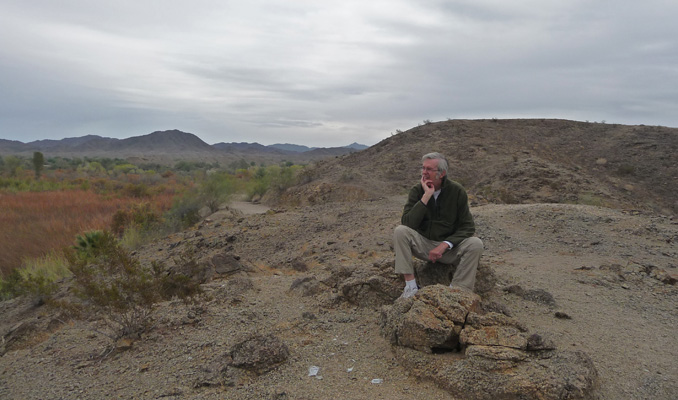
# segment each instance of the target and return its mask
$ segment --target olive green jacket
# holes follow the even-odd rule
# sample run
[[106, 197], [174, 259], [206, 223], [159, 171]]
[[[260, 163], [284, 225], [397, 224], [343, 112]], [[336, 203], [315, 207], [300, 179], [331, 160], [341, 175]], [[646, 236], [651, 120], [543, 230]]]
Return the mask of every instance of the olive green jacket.
[[425, 192], [419, 183], [410, 190], [401, 220], [402, 224], [418, 231], [422, 236], [435, 241], [447, 241], [456, 246], [465, 239], [472, 236], [475, 232], [475, 224], [469, 209], [467, 193], [459, 183], [444, 178], [441, 187], [441, 191], [436, 201], [433, 196], [426, 205], [420, 201]]

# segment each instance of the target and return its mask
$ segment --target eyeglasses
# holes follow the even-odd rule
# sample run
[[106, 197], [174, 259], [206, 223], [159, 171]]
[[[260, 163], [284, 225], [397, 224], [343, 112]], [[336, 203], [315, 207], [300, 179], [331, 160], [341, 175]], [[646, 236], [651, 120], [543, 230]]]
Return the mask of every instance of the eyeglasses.
[[438, 168], [431, 168], [423, 167], [422, 165], [421, 170], [423, 173], [424, 171], [430, 173], [437, 172], [439, 171]]

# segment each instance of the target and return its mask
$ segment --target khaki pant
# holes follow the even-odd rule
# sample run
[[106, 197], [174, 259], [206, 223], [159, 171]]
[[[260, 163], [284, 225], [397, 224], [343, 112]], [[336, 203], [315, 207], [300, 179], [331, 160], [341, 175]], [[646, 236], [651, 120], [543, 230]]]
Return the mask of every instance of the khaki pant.
[[[482, 241], [476, 237], [470, 237], [460, 243], [444, 253], [438, 263], [448, 264], [457, 267], [450, 286], [458, 286], [473, 291], [478, 264], [484, 248]], [[442, 242], [427, 239], [414, 230], [404, 225], [401, 225], [395, 228], [394, 235], [395, 263], [395, 272], [399, 274], [414, 274], [412, 255], [427, 262], [429, 253]]]

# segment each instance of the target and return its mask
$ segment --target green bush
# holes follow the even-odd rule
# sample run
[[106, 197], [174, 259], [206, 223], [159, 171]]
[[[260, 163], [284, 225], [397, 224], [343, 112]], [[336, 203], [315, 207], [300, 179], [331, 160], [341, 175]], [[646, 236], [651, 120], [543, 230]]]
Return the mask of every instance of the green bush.
[[36, 180], [37, 179], [39, 179], [44, 168], [45, 161], [43, 153], [39, 152], [34, 152], [32, 161], [35, 173]]
[[103, 231], [98, 230], [86, 232], [81, 235], [76, 235], [76, 243], [74, 247], [79, 257], [84, 259], [88, 259], [96, 256], [105, 239], [105, 235]]
[[150, 188], [146, 185], [142, 183], [137, 184], [133, 183], [128, 183], [123, 189], [123, 195], [136, 198], [145, 198], [150, 196]]
[[36, 303], [48, 302], [58, 287], [57, 282], [70, 275], [65, 257], [62, 252], [57, 251], [53, 251], [38, 258], [26, 258], [22, 260], [21, 267], [13, 269], [9, 275], [4, 278], [0, 279], [0, 299], [7, 299], [23, 295], [34, 297]]
[[24, 280], [18, 269], [14, 269], [9, 275], [5, 277], [0, 279], [0, 300], [5, 300], [16, 297], [24, 293], [23, 284]]
[[236, 192], [236, 185], [233, 176], [225, 173], [213, 173], [208, 175], [205, 181], [201, 185], [199, 189], [199, 200], [213, 212], [217, 211], [222, 204], [228, 201], [228, 199]]
[[187, 192], [181, 196], [176, 198], [171, 209], [164, 214], [165, 221], [164, 222], [168, 229], [172, 231], [178, 231], [193, 225], [200, 221], [200, 209], [202, 206], [196, 192]]
[[132, 250], [136, 249], [147, 243], [149, 237], [148, 233], [141, 230], [134, 226], [130, 226], [124, 230], [123, 234], [119, 236], [120, 243], [124, 248]]
[[5, 278], [0, 280], [0, 299], [4, 300], [24, 295], [31, 296], [36, 304], [41, 304], [47, 302], [58, 289], [58, 285], [54, 279], [42, 273], [38, 273], [26, 272], [19, 269], [15, 269]]
[[82, 299], [89, 308], [106, 322], [111, 331], [108, 335], [113, 340], [122, 337], [137, 337], [153, 325], [152, 313], [154, 305], [161, 301], [176, 297], [188, 299], [201, 293], [199, 283], [190, 277], [191, 269], [169, 272], [162, 263], [153, 263], [150, 268], [142, 266], [139, 260], [133, 256], [119, 244], [113, 234], [104, 231], [97, 246], [89, 247], [89, 252], [85, 254], [74, 252], [69, 255], [69, 267], [74, 279], [74, 293]]
[[256, 197], [262, 197], [268, 190], [270, 185], [270, 181], [267, 176], [264, 168], [259, 168], [253, 179], [248, 183], [246, 190], [246, 198], [250, 201]]
[[159, 223], [161, 219], [159, 214], [152, 210], [150, 203], [141, 203], [134, 205], [128, 209], [116, 211], [112, 218], [111, 229], [113, 233], [120, 237], [129, 229], [133, 228], [139, 231], [145, 231], [150, 230], [155, 227]]

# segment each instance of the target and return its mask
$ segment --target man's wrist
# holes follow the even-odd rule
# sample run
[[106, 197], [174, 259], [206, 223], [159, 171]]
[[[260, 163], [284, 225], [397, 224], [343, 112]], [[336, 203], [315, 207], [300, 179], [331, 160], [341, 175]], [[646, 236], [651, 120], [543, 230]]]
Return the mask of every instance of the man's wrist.
[[444, 243], [448, 246], [447, 250], [451, 250], [453, 248], [453, 244], [451, 242], [447, 241], [443, 241], [443, 243]]

